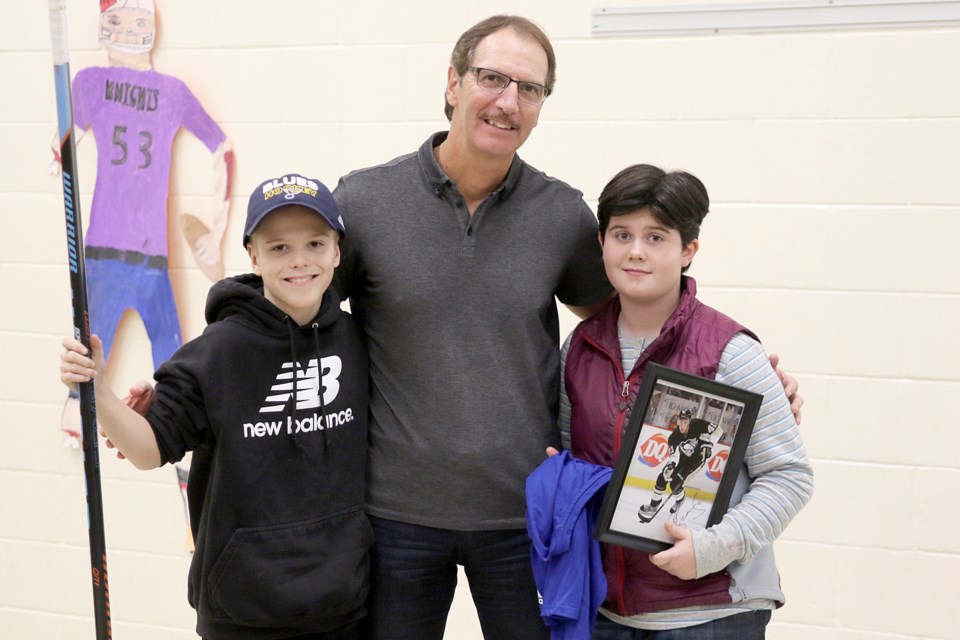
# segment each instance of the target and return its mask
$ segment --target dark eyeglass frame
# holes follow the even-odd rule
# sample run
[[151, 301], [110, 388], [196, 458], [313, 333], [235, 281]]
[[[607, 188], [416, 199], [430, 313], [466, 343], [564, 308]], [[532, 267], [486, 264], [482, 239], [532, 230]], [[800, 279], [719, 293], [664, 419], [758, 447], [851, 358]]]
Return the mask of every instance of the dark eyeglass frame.
[[[518, 87], [518, 99], [525, 103], [538, 106], [543, 104], [548, 96], [551, 94], [551, 90], [545, 86], [531, 81], [524, 81], [512, 78], [501, 72], [487, 68], [472, 66], [466, 69], [477, 77], [477, 86], [483, 90], [495, 94], [501, 94], [508, 88], [511, 83], [516, 83]], [[482, 72], [502, 79], [506, 81], [499, 90], [492, 89], [481, 84], [480, 79]], [[532, 87], [543, 92], [542, 98], [538, 101], [529, 100], [529, 94], [525, 93], [524, 86], [528, 87]]]

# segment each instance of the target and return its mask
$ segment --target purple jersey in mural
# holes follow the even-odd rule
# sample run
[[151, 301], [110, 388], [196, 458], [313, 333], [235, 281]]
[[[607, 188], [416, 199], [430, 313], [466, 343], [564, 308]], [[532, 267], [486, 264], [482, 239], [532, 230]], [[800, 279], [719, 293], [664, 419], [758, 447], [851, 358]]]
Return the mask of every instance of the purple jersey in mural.
[[226, 136], [180, 79], [151, 70], [140, 71], [122, 67], [89, 67], [79, 71], [73, 80], [74, 124], [83, 129], [92, 128], [98, 148], [97, 176], [85, 240], [89, 247], [107, 247], [155, 256], [167, 256], [167, 205], [172, 143], [181, 126], [190, 131], [214, 153]]

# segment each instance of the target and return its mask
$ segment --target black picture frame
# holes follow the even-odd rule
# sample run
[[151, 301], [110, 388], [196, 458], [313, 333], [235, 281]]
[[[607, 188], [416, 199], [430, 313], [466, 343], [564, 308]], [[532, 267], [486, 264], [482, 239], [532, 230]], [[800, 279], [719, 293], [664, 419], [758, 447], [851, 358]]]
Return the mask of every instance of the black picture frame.
[[[706, 528], [720, 521], [727, 509], [763, 397], [759, 394], [653, 363], [648, 363], [622, 441], [593, 535], [600, 541], [657, 553], [672, 546], [674, 540], [664, 531], [663, 521], [669, 518], [676, 523], [692, 529]], [[667, 473], [674, 481], [681, 479], [684, 498], [679, 502], [668, 480], [659, 507], [653, 500], [656, 483], [672, 462], [672, 472]], [[687, 426], [687, 439], [679, 427], [679, 413], [687, 409], [693, 414]], [[642, 505], [652, 505], [656, 512], [647, 521], [650, 511], [640, 514]]]

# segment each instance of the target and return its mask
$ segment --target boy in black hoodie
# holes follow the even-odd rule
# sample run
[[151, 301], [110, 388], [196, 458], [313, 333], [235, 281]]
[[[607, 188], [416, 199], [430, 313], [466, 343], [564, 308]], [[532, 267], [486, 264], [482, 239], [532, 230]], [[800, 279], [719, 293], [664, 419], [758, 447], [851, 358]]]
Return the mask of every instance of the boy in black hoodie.
[[198, 615], [197, 632], [206, 640], [350, 639], [356, 637], [368, 587], [368, 551], [373, 533], [363, 511], [368, 401], [368, 364], [361, 334], [329, 285], [339, 260], [343, 224], [329, 190], [319, 181], [291, 174], [265, 181], [250, 196], [243, 239], [254, 273], [221, 280], [210, 289], [205, 312], [208, 325], [201, 336], [185, 344], [156, 371], [156, 397], [145, 418], [128, 407], [112, 392], [105, 378], [101, 341], [92, 335], [92, 358], [78, 340], [65, 338], [60, 370], [62, 381], [69, 386], [94, 379], [99, 427], [125, 457], [141, 470], [180, 460], [187, 451], [194, 451], [188, 487], [191, 522], [196, 545], [189, 576], [188, 598]]

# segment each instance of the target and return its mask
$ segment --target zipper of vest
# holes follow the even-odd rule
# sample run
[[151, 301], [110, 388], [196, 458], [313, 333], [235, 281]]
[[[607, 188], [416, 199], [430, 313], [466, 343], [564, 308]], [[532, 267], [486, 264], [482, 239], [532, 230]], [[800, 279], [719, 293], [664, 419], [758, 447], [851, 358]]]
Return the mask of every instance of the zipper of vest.
[[629, 398], [629, 379], [625, 379], [623, 385], [621, 396], [621, 400], [618, 407], [620, 412], [625, 412], [629, 406], [628, 402]]
[[[614, 460], [618, 457], [620, 451], [623, 431], [623, 425], [627, 409], [629, 408], [629, 388], [630, 382], [628, 377], [625, 374], [621, 392], [621, 398], [618, 405], [618, 415], [615, 427]], [[617, 565], [617, 584], [616, 595], [620, 612], [625, 612], [626, 610], [623, 594], [625, 583], [625, 564], [622, 548], [616, 547]]]

